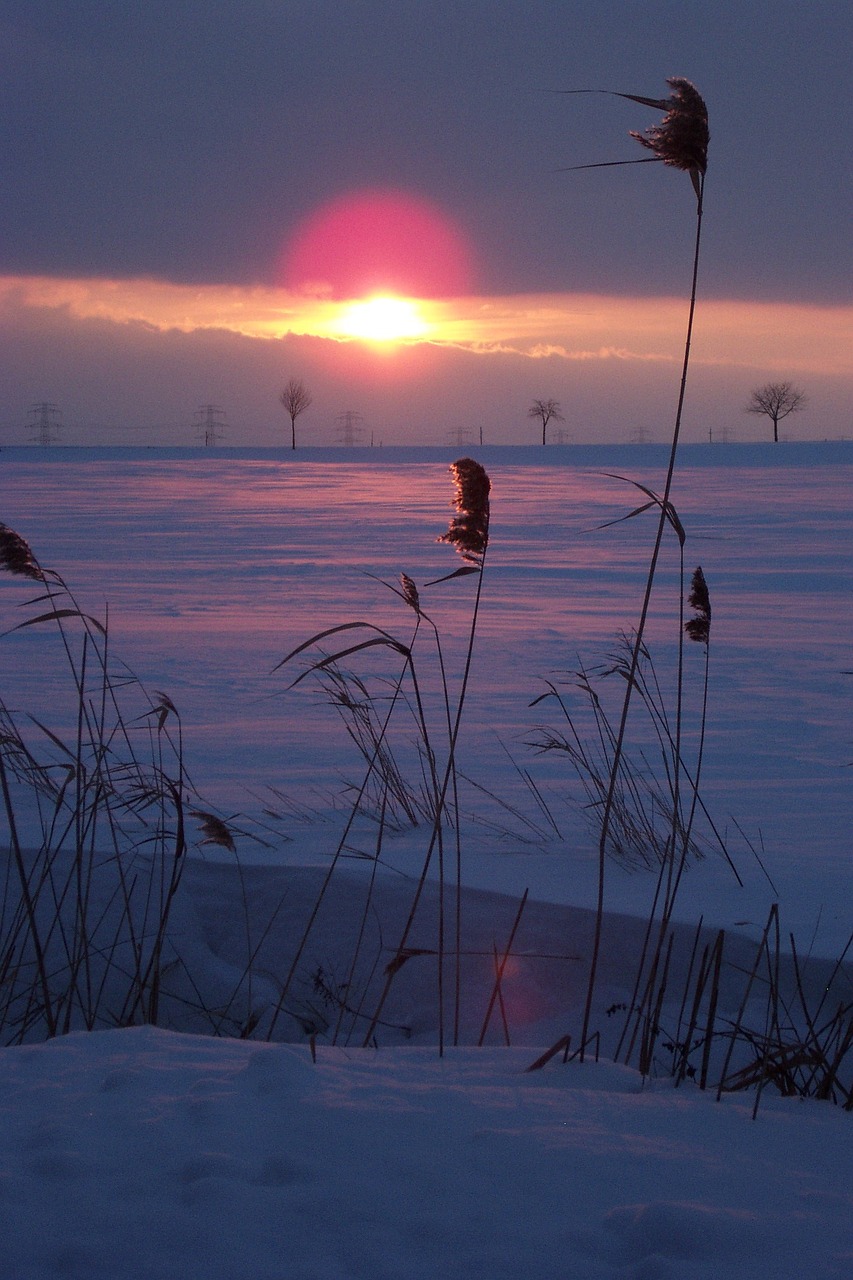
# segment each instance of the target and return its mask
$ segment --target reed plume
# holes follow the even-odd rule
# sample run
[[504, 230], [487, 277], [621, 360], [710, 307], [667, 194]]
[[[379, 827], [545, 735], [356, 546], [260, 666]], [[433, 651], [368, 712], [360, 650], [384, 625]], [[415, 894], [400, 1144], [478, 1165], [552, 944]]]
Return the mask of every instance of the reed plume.
[[199, 823], [204, 838], [201, 843], [221, 846], [233, 853], [236, 849], [230, 829], [218, 816], [207, 811], [194, 809], [189, 812]]
[[685, 632], [690, 640], [708, 645], [710, 634], [711, 612], [710, 599], [706, 580], [701, 567], [697, 567], [693, 574], [690, 593], [688, 597], [688, 603], [696, 615], [685, 624]]
[[651, 127], [644, 132], [629, 131], [631, 136], [655, 154], [640, 160], [624, 160], [569, 166], [569, 171], [659, 161], [689, 173], [700, 204], [702, 196], [702, 181], [706, 172], [709, 137], [707, 106], [701, 96], [691, 82], [681, 77], [670, 77], [666, 82], [674, 91], [668, 99], [661, 99], [609, 90], [562, 90], [561, 94], [577, 94], [600, 93], [616, 96], [665, 111], [666, 115], [661, 123]]
[[484, 468], [474, 460], [466, 457], [453, 462], [450, 467], [455, 487], [454, 505], [458, 514], [452, 519], [446, 533], [440, 536], [438, 541], [452, 544], [465, 561], [480, 568], [488, 545], [490, 506], [489, 502], [490, 486], [489, 478]]
[[44, 582], [44, 573], [27, 542], [15, 531], [3, 523], [0, 523], [0, 566], [13, 574]]
[[418, 589], [413, 579], [404, 572], [400, 572], [400, 579], [401, 589], [400, 593], [405, 603], [420, 617], [422, 612], [420, 604], [420, 599]]
[[668, 165], [689, 173], [698, 197], [700, 193], [700, 178], [706, 173], [709, 136], [707, 107], [703, 99], [691, 82], [681, 77], [671, 77], [666, 82], [674, 90], [669, 99], [657, 100], [638, 97], [634, 95], [622, 95], [645, 104], [659, 107], [667, 112], [664, 120], [643, 132], [630, 131], [630, 136], [654, 153], [655, 158]]

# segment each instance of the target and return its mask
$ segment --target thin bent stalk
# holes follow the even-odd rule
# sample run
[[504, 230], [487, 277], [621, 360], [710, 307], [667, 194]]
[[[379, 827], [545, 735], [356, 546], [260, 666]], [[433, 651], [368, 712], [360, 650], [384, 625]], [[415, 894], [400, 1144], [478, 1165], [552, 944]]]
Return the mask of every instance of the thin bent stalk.
[[631, 664], [615, 746], [599, 841], [598, 860], [598, 887], [593, 945], [582, 1026], [580, 1056], [582, 1061], [588, 1034], [597, 976], [603, 923], [606, 850], [635, 677], [640, 657], [656, 571], [666, 527], [685, 397], [696, 302], [703, 206], [704, 174], [698, 180], [697, 220], [688, 321], [676, 415], [668, 466], [656, 536], [648, 571], [641, 612], [632, 651]]
[[[321, 906], [343, 852], [349, 834], [358, 812], [360, 803], [370, 781], [380, 749], [402, 690], [402, 683], [408, 670], [415, 679], [412, 651], [420, 624], [420, 616], [418, 616], [410, 644], [407, 648], [394, 642], [391, 646], [401, 653], [404, 659], [403, 667], [395, 685], [388, 711], [378, 736], [373, 758], [369, 763], [358, 795], [351, 808], [347, 822], [333, 855], [292, 960], [274, 1008], [266, 1034], [267, 1039], [271, 1040], [310, 935], [320, 911]], [[342, 627], [331, 628], [299, 646], [284, 658], [276, 669], [307, 648], [313, 643], [327, 635], [351, 628], [352, 624], [346, 624]]]
[[[381, 854], [384, 834], [387, 803], [387, 791], [383, 796], [379, 819], [375, 852], [372, 862], [371, 873], [360, 922], [358, 934], [344, 983], [344, 989], [347, 993], [352, 991], [359, 959], [366, 931], [368, 915], [372, 904], [377, 872]], [[331, 1043], [336, 1046], [341, 1032], [343, 1019], [347, 1009], [346, 1003], [341, 1002]]]

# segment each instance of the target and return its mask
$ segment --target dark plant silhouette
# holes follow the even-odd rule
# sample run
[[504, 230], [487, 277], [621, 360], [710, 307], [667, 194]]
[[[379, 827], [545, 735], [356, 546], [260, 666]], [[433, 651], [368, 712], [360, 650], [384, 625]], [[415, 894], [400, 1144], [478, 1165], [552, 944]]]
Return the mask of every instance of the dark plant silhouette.
[[[674, 77], [666, 80], [673, 92], [668, 99], [658, 99], [606, 90], [579, 90], [566, 92], [603, 92], [666, 111], [664, 119], [643, 133], [632, 131], [630, 135], [653, 153], [646, 162], [659, 161], [689, 174], [697, 199], [697, 220], [687, 327], [678, 398], [665, 485], [659, 500], [660, 511], [655, 541], [650, 560], [640, 617], [635, 633], [631, 662], [627, 676], [622, 712], [612, 756], [611, 775], [603, 808], [599, 844], [599, 879], [595, 931], [581, 1037], [581, 1057], [588, 1039], [589, 1024], [595, 988], [603, 922], [605, 865], [609, 834], [619, 782], [628, 716], [639, 662], [643, 649], [644, 635], [658, 562], [671, 506], [670, 499], [685, 398], [696, 300], [705, 177], [709, 136], [707, 108], [700, 94], [687, 79]], [[578, 169], [606, 167], [600, 164], [571, 166]], [[612, 164], [642, 163], [643, 160], [608, 162]]]

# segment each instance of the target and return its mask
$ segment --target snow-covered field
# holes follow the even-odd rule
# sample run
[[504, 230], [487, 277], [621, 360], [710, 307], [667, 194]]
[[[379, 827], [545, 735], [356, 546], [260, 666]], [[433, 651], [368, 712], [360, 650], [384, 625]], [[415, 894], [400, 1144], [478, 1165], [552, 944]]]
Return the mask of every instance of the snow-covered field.
[[[688, 1079], [675, 1091], [662, 1063], [651, 1083], [624, 1066], [552, 1060], [538, 1073], [523, 1070], [563, 1033], [578, 1034], [595, 898], [595, 840], [577, 807], [565, 762], [524, 746], [538, 727], [559, 721], [549, 704], [529, 705], [562, 671], [603, 662], [619, 630], [635, 625], [653, 529], [649, 514], [601, 529], [645, 500], [622, 476], [657, 489], [666, 466], [662, 450], [472, 449], [493, 479], [492, 540], [459, 757], [469, 782], [462, 794], [465, 946], [470, 953], [460, 1048], [436, 1055], [433, 961], [415, 957], [399, 972], [372, 1050], [359, 1047], [363, 1021], [310, 982], [320, 969], [339, 994], [373, 863], [375, 825], [357, 825], [313, 933], [280, 1044], [249, 1043], [146, 1028], [81, 1034], [0, 1052], [5, 1135], [0, 1162], [5, 1271], [14, 1280], [48, 1277], [519, 1277], [846, 1277], [853, 1274], [849, 1115], [827, 1104], [764, 1096], [755, 1122], [748, 1093], [715, 1100]], [[457, 689], [472, 595], [471, 578], [422, 587], [457, 567], [453, 551], [435, 542], [450, 517], [449, 451], [94, 451], [20, 449], [0, 451], [0, 519], [27, 539], [42, 562], [61, 573], [85, 609], [110, 617], [110, 647], [152, 690], [164, 690], [182, 713], [188, 769], [209, 806], [238, 826], [239, 875], [230, 853], [194, 842], [174, 921], [181, 955], [211, 1003], [223, 1000], [264, 928], [254, 999], [271, 1001], [347, 818], [346, 788], [360, 768], [339, 721], [310, 681], [288, 690], [301, 665], [272, 673], [287, 652], [320, 629], [359, 618], [409, 639], [412, 615], [380, 582], [411, 574], [441, 629], [452, 687]], [[712, 597], [711, 689], [703, 792], [745, 886], [714, 853], [688, 873], [677, 912], [685, 950], [700, 916], [729, 935], [728, 1009], [773, 901], [809, 960], [806, 986], [818, 991], [851, 931], [850, 793], [853, 590], [852, 446], [700, 446], [683, 450], [673, 500], [686, 530], [686, 570], [702, 564]], [[653, 876], [609, 868], [608, 920], [594, 1020], [613, 1049], [608, 1007], [627, 1001]], [[37, 628], [4, 637], [4, 698], [64, 729], [61, 683], [48, 634]], [[384, 839], [368, 951], [392, 953], [424, 852], [423, 826]], [[647, 638], [670, 697], [678, 587], [676, 548], [666, 549]], [[523, 889], [531, 892], [501, 987], [511, 1050], [497, 1012], [476, 1049], [493, 979], [493, 948], [503, 954]], [[702, 646], [687, 647], [687, 750], [695, 748]], [[3, 576], [2, 629], [18, 622], [32, 585]], [[433, 948], [437, 892], [432, 880], [410, 946]], [[548, 821], [518, 772], [527, 769], [547, 803]], [[437, 696], [426, 649], [422, 658], [427, 699]], [[313, 1064], [304, 1029], [319, 1031]]]

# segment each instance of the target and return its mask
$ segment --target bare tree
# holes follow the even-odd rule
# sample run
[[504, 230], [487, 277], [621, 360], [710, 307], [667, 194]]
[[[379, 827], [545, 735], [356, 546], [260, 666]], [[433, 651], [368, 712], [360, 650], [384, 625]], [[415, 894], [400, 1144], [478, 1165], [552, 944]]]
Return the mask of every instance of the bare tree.
[[292, 449], [296, 449], [295, 434], [295, 425], [297, 417], [312, 404], [312, 396], [302, 381], [297, 378], [291, 378], [286, 385], [280, 395], [280, 401], [291, 420], [292, 436]]
[[553, 399], [545, 400], [538, 399], [533, 401], [528, 413], [528, 417], [540, 419], [542, 426], [542, 445], [546, 445], [546, 432], [549, 421], [565, 422], [565, 418], [560, 409], [560, 402]]
[[778, 423], [790, 414], [804, 408], [807, 402], [804, 392], [786, 381], [778, 383], [769, 383], [760, 388], [753, 390], [749, 401], [745, 407], [746, 412], [767, 416], [773, 421], [774, 442], [778, 442]]

